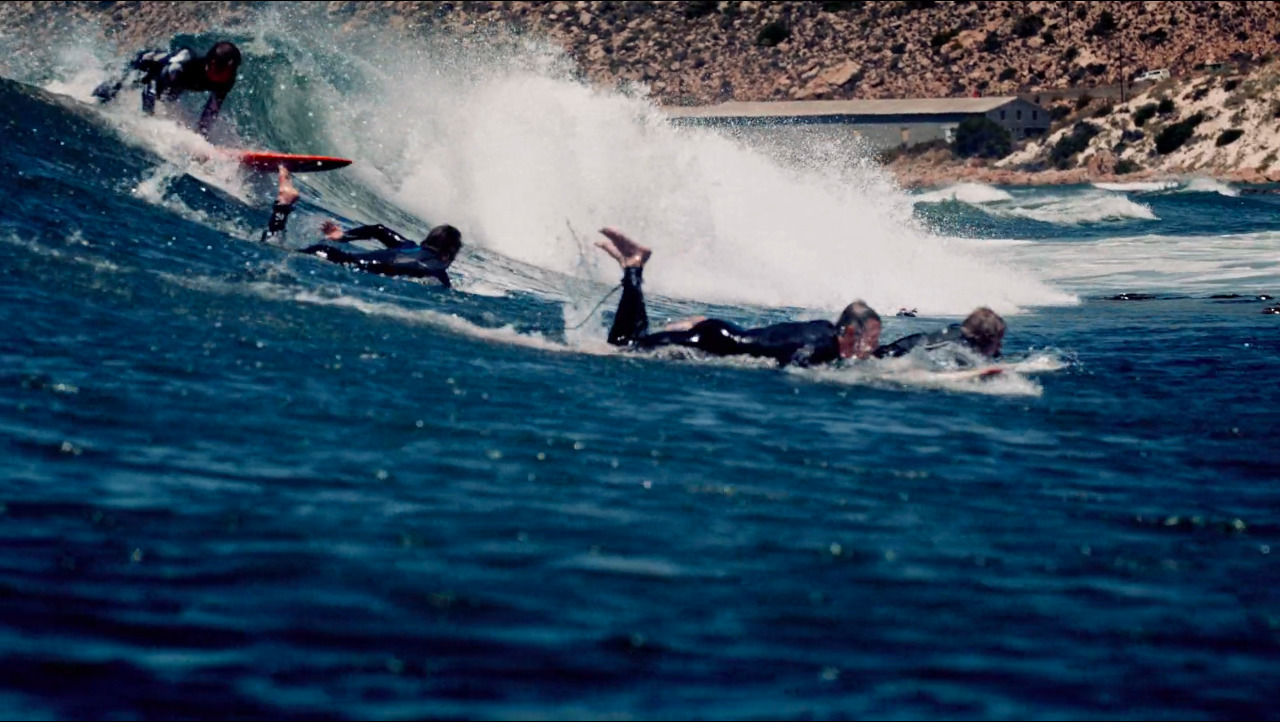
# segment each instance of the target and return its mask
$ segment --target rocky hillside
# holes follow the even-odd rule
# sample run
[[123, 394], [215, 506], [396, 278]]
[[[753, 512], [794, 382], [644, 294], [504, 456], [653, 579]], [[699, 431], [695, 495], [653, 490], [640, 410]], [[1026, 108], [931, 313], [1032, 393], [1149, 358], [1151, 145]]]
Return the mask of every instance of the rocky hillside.
[[1280, 65], [1272, 63], [1245, 75], [1213, 75], [1158, 84], [1121, 105], [1097, 104], [1041, 141], [1029, 145], [996, 164], [1005, 168], [1050, 168], [1059, 170], [1086, 169], [1090, 177], [1139, 175], [1158, 176], [1196, 173], [1249, 182], [1260, 182], [1280, 178]]
[[[1233, 60], [1247, 64], [1263, 61], [1280, 43], [1280, 3], [1260, 2], [934, 2], [926, 0], [894, 0], [882, 2], [711, 2], [320, 2], [340, 32], [357, 32], [369, 26], [397, 28], [409, 33], [492, 33], [496, 28], [541, 35], [569, 49], [593, 81], [609, 84], [627, 80], [647, 82], [658, 99], [669, 103], [703, 103], [728, 100], [915, 97], [1000, 94], [1035, 88], [1111, 84], [1150, 68], [1170, 68], [1176, 75], [1203, 63]], [[48, 31], [73, 17], [88, 21], [125, 47], [165, 41], [175, 32], [235, 28], [275, 3], [223, 2], [0, 2], [0, 29], [10, 37], [45, 43]]]

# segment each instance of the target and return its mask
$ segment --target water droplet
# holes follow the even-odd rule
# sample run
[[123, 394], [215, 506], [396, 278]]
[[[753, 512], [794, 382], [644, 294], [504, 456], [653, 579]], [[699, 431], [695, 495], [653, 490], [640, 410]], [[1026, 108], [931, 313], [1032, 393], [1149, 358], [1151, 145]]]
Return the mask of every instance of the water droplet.
[[389, 477], [389, 473], [385, 470], [380, 469], [375, 473], [375, 477], [380, 481], [386, 481]]
[[840, 669], [833, 667], [825, 667], [821, 673], [821, 680], [829, 682], [834, 681], [838, 679], [840, 675]]
[[651, 489], [652, 487], [652, 481], [648, 480], [644, 480], [642, 486], [643, 484], [643, 488], [647, 489]]
[[140, 549], [135, 549], [130, 556], [132, 563], [136, 564], [141, 562], [144, 557], [144, 552]]
[[829, 550], [832, 556], [840, 556], [843, 550], [841, 544], [832, 542], [829, 547]]
[[404, 671], [405, 667], [404, 663], [400, 660], [395, 658], [391, 658], [387, 660], [386, 665], [387, 670], [393, 674], [399, 675]]
[[503, 456], [501, 451], [496, 449], [492, 449], [486, 452], [487, 457], [492, 460], [500, 460]]

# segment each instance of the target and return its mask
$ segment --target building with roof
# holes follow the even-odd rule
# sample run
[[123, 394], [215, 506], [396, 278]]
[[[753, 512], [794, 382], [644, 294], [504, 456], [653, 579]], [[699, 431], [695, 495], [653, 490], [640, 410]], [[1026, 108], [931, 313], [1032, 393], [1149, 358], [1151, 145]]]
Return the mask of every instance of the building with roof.
[[963, 121], [974, 116], [984, 116], [1008, 130], [1015, 141], [1047, 133], [1050, 123], [1049, 110], [1019, 97], [1004, 97], [868, 100], [830, 100], [763, 102], [728, 102], [712, 106], [668, 107], [663, 110], [676, 125], [760, 128], [798, 127], [859, 136], [876, 150], [905, 146], [941, 139], [952, 141], [955, 129]]

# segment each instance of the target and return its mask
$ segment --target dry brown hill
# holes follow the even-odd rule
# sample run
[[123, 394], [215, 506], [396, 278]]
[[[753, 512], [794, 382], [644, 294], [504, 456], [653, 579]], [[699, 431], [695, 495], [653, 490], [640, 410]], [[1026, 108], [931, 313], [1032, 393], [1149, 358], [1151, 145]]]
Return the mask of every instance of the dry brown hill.
[[[1109, 84], [1147, 69], [1168, 67], [1176, 74], [1207, 62], [1236, 61], [1247, 64], [1265, 59], [1280, 39], [1280, 2], [934, 2], [926, 0], [894, 0], [882, 2], [323, 2], [339, 30], [352, 32], [368, 25], [396, 27], [410, 32], [466, 33], [502, 27], [545, 36], [570, 50], [593, 81], [607, 83], [631, 80], [647, 82], [658, 100], [675, 103], [803, 98], [904, 97], [1002, 94], [1030, 88]], [[70, 15], [87, 17], [124, 46], [164, 41], [174, 33], [236, 27], [274, 3], [224, 2], [10, 2], [0, 4], [0, 21], [12, 37], [30, 30], [35, 40]]]

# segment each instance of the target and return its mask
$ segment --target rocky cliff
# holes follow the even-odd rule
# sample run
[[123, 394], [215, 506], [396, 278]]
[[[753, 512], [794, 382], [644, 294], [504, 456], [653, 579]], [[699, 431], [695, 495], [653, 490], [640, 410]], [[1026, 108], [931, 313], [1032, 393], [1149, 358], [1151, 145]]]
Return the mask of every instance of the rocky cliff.
[[[642, 81], [660, 102], [688, 104], [732, 100], [918, 97], [1001, 94], [1036, 88], [1111, 84], [1150, 68], [1169, 68], [1176, 75], [1206, 63], [1234, 60], [1245, 64], [1263, 61], [1280, 41], [1280, 4], [1263, 2], [949, 2], [896, 0], [881, 2], [321, 2], [339, 32], [356, 32], [368, 26], [391, 27], [410, 33], [490, 33], [498, 29], [544, 37], [569, 49], [593, 82]], [[127, 48], [168, 40], [173, 33], [236, 28], [276, 3], [226, 2], [9, 2], [0, 4], [0, 22], [6, 33], [39, 42], [50, 29], [77, 17]]]

